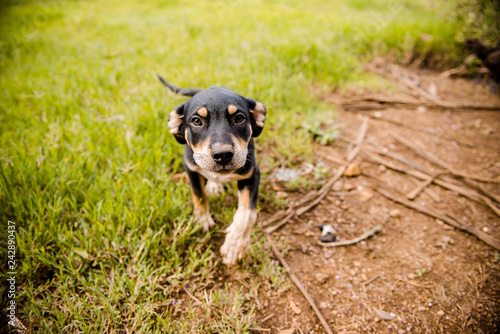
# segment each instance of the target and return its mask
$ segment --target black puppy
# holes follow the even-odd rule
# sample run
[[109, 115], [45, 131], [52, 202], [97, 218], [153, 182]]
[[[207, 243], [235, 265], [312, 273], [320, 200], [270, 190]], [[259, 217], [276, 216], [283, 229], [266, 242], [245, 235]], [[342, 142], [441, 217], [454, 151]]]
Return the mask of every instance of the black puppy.
[[[253, 137], [259, 136], [263, 129], [266, 113], [266, 109], [262, 103], [239, 95], [227, 88], [219, 87], [211, 87], [205, 90], [197, 89], [185, 89], [173, 86], [157, 75], [161, 82], [175, 93], [192, 97], [170, 113], [168, 121], [169, 129], [179, 143], [184, 145], [184, 166], [190, 180], [194, 209], [194, 217], [203, 227], [206, 232], [215, 224], [210, 214], [208, 197], [205, 189], [213, 192], [219, 188], [221, 183], [238, 181], [239, 204], [231, 225], [227, 229], [226, 239], [221, 249], [224, 264], [232, 265], [242, 258], [250, 241], [250, 234], [257, 217], [256, 207], [260, 174], [256, 161]], [[205, 179], [209, 181], [205, 187]]]

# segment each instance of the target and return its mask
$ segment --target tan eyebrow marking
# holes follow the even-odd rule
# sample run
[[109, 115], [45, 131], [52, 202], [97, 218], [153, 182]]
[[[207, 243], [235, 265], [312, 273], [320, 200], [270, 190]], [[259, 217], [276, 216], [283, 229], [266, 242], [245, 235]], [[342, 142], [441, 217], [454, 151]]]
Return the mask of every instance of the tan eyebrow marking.
[[228, 112], [231, 116], [233, 114], [238, 110], [236, 106], [233, 105], [229, 105], [228, 108]]
[[207, 117], [208, 113], [208, 109], [207, 111], [206, 107], [204, 107], [200, 108], [197, 112], [201, 117]]

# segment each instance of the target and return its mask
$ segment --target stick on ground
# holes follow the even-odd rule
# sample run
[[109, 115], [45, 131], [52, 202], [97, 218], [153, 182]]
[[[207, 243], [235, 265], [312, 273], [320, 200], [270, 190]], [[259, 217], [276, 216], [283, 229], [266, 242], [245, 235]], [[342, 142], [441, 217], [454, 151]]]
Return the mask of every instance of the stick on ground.
[[383, 226], [379, 225], [366, 232], [360, 236], [356, 238], [349, 240], [342, 241], [329, 243], [325, 243], [320, 241], [317, 244], [324, 247], [336, 247], [343, 246], [352, 245], [369, 238], [377, 234], [382, 231], [382, 227]]
[[[414, 177], [423, 180], [428, 179], [432, 174], [432, 172], [423, 172], [424, 168], [395, 154], [385, 153], [384, 155], [388, 156], [412, 167], [419, 169], [421, 171], [409, 170], [398, 166], [384, 159], [377, 155], [367, 151], [364, 151], [365, 156], [370, 160], [376, 163], [384, 165], [388, 168]], [[458, 193], [463, 196], [475, 201], [488, 207], [496, 214], [500, 217], [500, 209], [494, 205], [493, 201], [473, 190], [447, 181], [434, 178], [433, 183], [441, 187]]]
[[369, 117], [364, 116], [363, 118], [363, 122], [358, 133], [353, 149], [348, 152], [347, 159], [348, 162], [352, 162], [354, 159], [358, 154], [361, 149], [363, 142], [368, 130]]
[[445, 169], [451, 173], [451, 174], [465, 178], [473, 179], [479, 181], [493, 183], [500, 183], [500, 179], [493, 179], [474, 175], [470, 175], [466, 173], [457, 170], [429, 152], [429, 151], [424, 149], [407, 139], [392, 133], [391, 136], [395, 139], [403, 144], [428, 161], [440, 167]]
[[436, 209], [429, 207], [424, 208], [412, 202], [407, 200], [403, 197], [395, 194], [387, 190], [381, 188], [377, 188], [376, 191], [385, 197], [393, 201], [420, 212], [431, 217], [438, 219], [458, 229], [469, 233], [475, 236], [482, 241], [500, 251], [500, 240], [473, 227], [453, 218], [446, 214], [441, 213]]
[[322, 315], [312, 298], [303, 286], [301, 282], [293, 272], [291, 268], [285, 260], [279, 251], [276, 245], [269, 234], [266, 234], [267, 241], [271, 248], [274, 254], [286, 270], [292, 281], [297, 287], [309, 303], [318, 318], [322, 324], [325, 330], [329, 334], [333, 334], [333, 333], [325, 319]]

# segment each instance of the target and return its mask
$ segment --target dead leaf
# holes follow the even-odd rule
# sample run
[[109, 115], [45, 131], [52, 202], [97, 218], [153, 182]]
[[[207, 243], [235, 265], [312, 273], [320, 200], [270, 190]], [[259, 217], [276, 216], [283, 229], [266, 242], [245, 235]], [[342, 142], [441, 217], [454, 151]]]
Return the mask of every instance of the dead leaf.
[[278, 332], [278, 334], [293, 334], [295, 333], [295, 329], [291, 328], [289, 329], [285, 329]]
[[298, 308], [298, 307], [291, 299], [289, 305], [292, 310], [295, 314], [301, 314], [302, 312], [300, 308]]

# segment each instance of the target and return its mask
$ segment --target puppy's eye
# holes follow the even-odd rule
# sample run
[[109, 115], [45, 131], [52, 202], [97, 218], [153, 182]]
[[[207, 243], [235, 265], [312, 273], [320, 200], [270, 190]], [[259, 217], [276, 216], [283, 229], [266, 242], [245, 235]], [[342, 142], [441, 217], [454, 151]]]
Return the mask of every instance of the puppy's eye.
[[235, 119], [235, 123], [242, 123], [245, 119], [245, 117], [241, 114], [237, 114], [239, 115], [236, 115]]
[[196, 117], [195, 117], [191, 119], [191, 123], [195, 126], [201, 126], [202, 124], [202, 120], [200, 118]]

